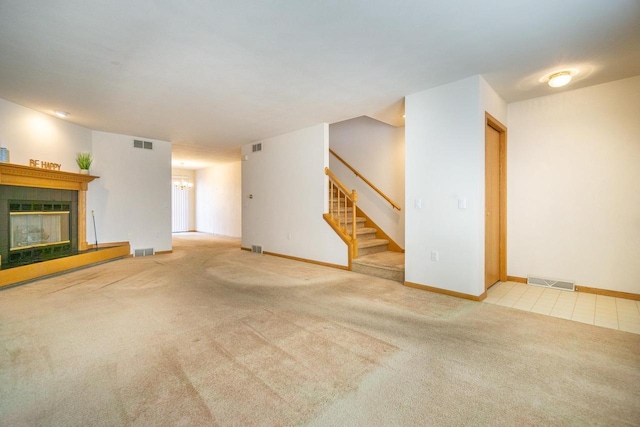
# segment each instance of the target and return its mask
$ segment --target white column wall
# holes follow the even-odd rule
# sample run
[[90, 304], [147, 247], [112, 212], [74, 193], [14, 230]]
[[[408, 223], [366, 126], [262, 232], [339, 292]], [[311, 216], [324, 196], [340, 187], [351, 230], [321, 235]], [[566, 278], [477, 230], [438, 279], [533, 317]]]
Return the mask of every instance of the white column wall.
[[[405, 101], [406, 121], [405, 127], [406, 147], [406, 267], [405, 277], [406, 281], [475, 296], [481, 295], [484, 290], [484, 108], [496, 109], [491, 114], [502, 116], [506, 109], [503, 103], [478, 75], [463, 80], [407, 96]], [[466, 199], [467, 209], [458, 209], [458, 199]], [[438, 253], [438, 261], [431, 261], [432, 250]]]
[[401, 207], [400, 211], [396, 210], [385, 200], [332, 155], [329, 156], [330, 168], [348, 189], [356, 189], [358, 193], [358, 206], [386, 233], [400, 246], [404, 248], [405, 232], [405, 181], [405, 156], [404, 127], [398, 128], [368, 117], [365, 116], [329, 125], [330, 137], [330, 147], [383, 192]]
[[208, 168], [196, 171], [196, 230], [209, 233], [233, 237], [240, 237], [242, 233], [242, 216], [241, 203], [242, 199], [241, 172], [241, 161], [218, 163]]
[[509, 104], [508, 189], [508, 263], [510, 275], [524, 277], [530, 275], [575, 281], [578, 285], [640, 294], [640, 76], [604, 84]]
[[262, 245], [265, 251], [327, 263], [346, 266], [348, 262], [346, 246], [324, 220], [322, 216], [328, 204], [327, 179], [323, 171], [328, 164], [328, 124], [321, 124], [283, 135], [263, 140], [261, 152], [252, 152], [252, 143], [242, 147], [242, 156], [249, 156], [242, 163], [242, 246]]
[[[104, 132], [92, 131], [94, 162], [90, 172], [101, 177], [91, 182], [88, 194], [88, 207], [87, 234], [89, 243], [93, 241], [94, 232], [90, 214], [94, 209], [98, 236], [98, 242], [109, 242], [130, 241], [132, 253], [136, 249], [153, 248], [157, 251], [171, 250], [171, 146], [169, 142]], [[153, 150], [132, 147], [134, 138], [153, 142]]]

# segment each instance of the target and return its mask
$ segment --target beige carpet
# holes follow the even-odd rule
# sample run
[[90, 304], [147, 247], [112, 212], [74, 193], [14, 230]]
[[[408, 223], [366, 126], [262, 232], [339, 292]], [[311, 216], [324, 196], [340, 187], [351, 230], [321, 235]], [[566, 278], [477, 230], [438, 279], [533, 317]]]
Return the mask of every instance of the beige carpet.
[[404, 287], [395, 282], [239, 250], [239, 241], [188, 233], [174, 239], [174, 254], [122, 260], [0, 291], [0, 425], [79, 425], [265, 425], [368, 426], [409, 425], [640, 425], [640, 336], [502, 307], [462, 300]]

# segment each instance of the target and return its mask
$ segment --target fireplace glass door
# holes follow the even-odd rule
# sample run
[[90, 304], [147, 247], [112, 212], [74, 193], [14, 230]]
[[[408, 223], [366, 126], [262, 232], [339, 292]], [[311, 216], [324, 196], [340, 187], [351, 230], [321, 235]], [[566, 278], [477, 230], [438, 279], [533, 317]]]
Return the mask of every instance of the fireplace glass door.
[[48, 245], [66, 243], [70, 243], [69, 224], [69, 211], [65, 212], [14, 212], [10, 213], [10, 251]]
[[9, 206], [9, 265], [16, 266], [52, 259], [71, 254], [73, 250], [71, 240], [71, 202], [10, 201]]

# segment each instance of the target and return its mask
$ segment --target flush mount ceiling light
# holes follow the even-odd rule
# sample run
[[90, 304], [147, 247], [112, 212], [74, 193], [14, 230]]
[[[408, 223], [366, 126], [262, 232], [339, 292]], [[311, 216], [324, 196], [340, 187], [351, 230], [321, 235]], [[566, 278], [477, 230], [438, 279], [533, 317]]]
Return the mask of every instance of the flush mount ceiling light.
[[569, 83], [580, 71], [576, 68], [560, 68], [562, 69], [557, 69], [546, 74], [539, 78], [539, 82], [544, 84], [548, 84], [551, 88], [557, 88], [562, 87]]
[[69, 114], [68, 112], [57, 110], [59, 111], [55, 111], [55, 113], [58, 117], [62, 118], [66, 118]]
[[548, 83], [551, 87], [555, 88], [564, 86], [570, 82], [572, 78], [571, 71], [562, 71], [552, 74], [549, 78]]

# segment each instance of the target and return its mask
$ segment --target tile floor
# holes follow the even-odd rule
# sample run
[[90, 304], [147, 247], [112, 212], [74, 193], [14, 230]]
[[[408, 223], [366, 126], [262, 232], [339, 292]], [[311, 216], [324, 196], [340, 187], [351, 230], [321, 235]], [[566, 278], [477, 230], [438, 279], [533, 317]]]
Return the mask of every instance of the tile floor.
[[624, 331], [640, 334], [640, 301], [619, 298], [580, 292], [572, 292], [535, 286], [513, 282], [499, 282], [488, 290], [487, 298], [483, 302], [532, 312]]

